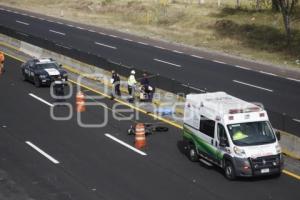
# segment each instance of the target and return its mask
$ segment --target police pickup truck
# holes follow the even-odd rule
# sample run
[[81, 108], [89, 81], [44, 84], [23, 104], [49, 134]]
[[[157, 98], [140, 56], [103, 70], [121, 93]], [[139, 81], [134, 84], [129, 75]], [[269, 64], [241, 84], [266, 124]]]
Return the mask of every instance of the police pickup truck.
[[61, 68], [61, 65], [58, 65], [53, 59], [49, 58], [45, 59], [31, 59], [21, 65], [21, 70], [22, 76], [24, 81], [30, 81], [34, 83], [36, 87], [40, 87], [42, 85], [49, 85], [54, 81], [59, 78], [63, 81], [67, 81], [68, 79], [68, 75], [66, 71]]

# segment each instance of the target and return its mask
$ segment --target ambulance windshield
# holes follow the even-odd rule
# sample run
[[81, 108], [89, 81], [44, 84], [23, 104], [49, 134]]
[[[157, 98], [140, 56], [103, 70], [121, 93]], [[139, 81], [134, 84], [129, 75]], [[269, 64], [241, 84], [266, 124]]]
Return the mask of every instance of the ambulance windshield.
[[276, 138], [269, 122], [265, 121], [261, 121], [259, 122], [250, 122], [246, 123], [232, 124], [227, 126], [229, 133], [234, 144], [238, 146], [248, 146], [266, 144], [272, 143], [276, 141]]

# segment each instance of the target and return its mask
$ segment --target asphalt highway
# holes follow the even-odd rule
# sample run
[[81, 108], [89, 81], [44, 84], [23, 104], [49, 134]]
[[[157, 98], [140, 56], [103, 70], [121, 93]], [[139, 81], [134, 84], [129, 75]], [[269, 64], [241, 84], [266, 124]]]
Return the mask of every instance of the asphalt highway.
[[224, 91], [248, 101], [259, 102], [263, 103], [267, 109], [277, 113], [284, 113], [290, 117], [287, 124], [292, 128], [291, 132], [296, 135], [300, 135], [300, 80], [296, 80], [288, 77], [284, 78], [262, 71], [260, 72], [252, 71], [245, 67], [241, 66], [232, 66], [217, 60], [213, 61], [207, 60], [195, 55], [188, 55], [182, 52], [176, 51], [171, 51], [158, 46], [152, 46], [146, 43], [136, 42], [129, 39], [94, 31], [93, 29], [88, 29], [63, 23], [58, 21], [53, 21], [27, 14], [2, 8], [0, 11], [0, 24], [4, 25], [18, 31], [23, 34], [41, 36], [65, 46], [67, 52], [69, 47], [78, 49], [98, 55], [111, 60], [117, 62], [156, 74], [180, 81], [183, 85], [189, 85], [197, 89], [201, 89], [206, 88], [210, 91]]
[[[169, 132], [155, 134], [147, 137], [147, 147], [140, 152], [132, 148], [134, 138], [127, 135], [127, 129], [134, 121], [124, 118], [130, 114], [120, 111], [112, 111], [115, 102], [100, 96], [91, 91], [82, 88], [90, 102], [97, 105], [87, 106], [87, 111], [82, 114], [83, 125], [100, 124], [107, 119], [107, 125], [103, 127], [84, 128], [79, 125], [76, 112], [69, 120], [55, 120], [50, 116], [51, 107], [56, 117], [66, 117], [69, 113], [69, 108], [65, 106], [55, 106], [55, 101], [50, 94], [50, 89], [46, 87], [36, 88], [32, 84], [21, 80], [20, 69], [21, 62], [7, 56], [6, 65], [7, 72], [0, 78], [0, 92], [2, 90], [0, 108], [0, 168], [5, 171], [14, 179], [17, 184], [22, 185], [31, 198], [48, 200], [85, 199], [135, 200], [142, 199], [226, 199], [230, 200], [247, 199], [290, 199], [300, 199], [299, 180], [284, 174], [279, 178], [266, 178], [242, 179], [232, 182], [226, 180], [222, 172], [216, 168], [190, 162], [183, 153], [180, 130], [174, 127], [169, 126]], [[139, 121], [157, 123], [154, 119], [144, 114], [138, 113]], [[75, 104], [74, 93], [65, 103]], [[70, 86], [76, 92], [77, 85]], [[117, 120], [113, 115], [124, 117]], [[127, 108], [121, 105], [117, 108]], [[107, 118], [102, 114], [107, 112]]]

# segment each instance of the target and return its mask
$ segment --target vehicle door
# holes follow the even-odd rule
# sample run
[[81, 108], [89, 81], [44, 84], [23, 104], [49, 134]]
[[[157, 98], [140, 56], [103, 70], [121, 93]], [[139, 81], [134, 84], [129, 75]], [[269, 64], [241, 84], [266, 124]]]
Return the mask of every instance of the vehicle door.
[[35, 66], [33, 61], [29, 61], [28, 64], [29, 75], [29, 79], [33, 81], [34, 80], [35, 72]]
[[215, 146], [217, 153], [214, 155], [216, 156], [215, 159], [217, 162], [217, 163], [221, 164], [222, 158], [223, 160], [223, 155], [226, 153], [230, 153], [229, 143], [228, 136], [227, 136], [225, 127], [220, 123], [217, 123], [216, 127], [215, 142]]

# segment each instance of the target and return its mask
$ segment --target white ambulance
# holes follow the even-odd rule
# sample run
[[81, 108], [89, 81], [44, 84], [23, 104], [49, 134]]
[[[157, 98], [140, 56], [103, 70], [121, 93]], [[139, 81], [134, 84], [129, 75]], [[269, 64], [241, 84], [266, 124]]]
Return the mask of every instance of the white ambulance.
[[188, 157], [193, 161], [198, 161], [199, 159], [207, 164], [214, 164], [224, 169], [226, 177], [231, 180], [239, 176], [247, 177], [265, 175], [280, 175], [283, 167], [283, 158], [281, 152], [281, 148], [278, 142], [280, 138], [280, 132], [275, 133], [269, 121], [267, 113], [263, 108], [255, 104], [247, 102], [232, 96], [224, 92], [214, 92], [216, 93], [194, 94], [189, 94], [186, 99], [184, 117], [184, 127], [183, 136], [188, 152]]

